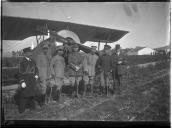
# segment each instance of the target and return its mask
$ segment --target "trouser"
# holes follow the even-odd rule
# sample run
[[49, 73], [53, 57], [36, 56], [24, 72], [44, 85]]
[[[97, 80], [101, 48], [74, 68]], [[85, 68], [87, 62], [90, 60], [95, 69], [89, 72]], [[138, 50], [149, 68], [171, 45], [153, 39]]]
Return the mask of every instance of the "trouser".
[[95, 76], [90, 76], [86, 75], [85, 77], [84, 75], [84, 79], [86, 90], [89, 84], [90, 87], [90, 90], [92, 94], [93, 92], [93, 87], [95, 83]]
[[113, 89], [114, 87], [114, 92], [117, 91], [115, 92], [119, 93], [121, 92], [122, 80], [122, 75], [118, 74], [116, 74], [114, 80], [114, 84]]
[[69, 78], [72, 88], [70, 94], [72, 95], [74, 91], [75, 96], [78, 97], [78, 88], [79, 84], [82, 79], [82, 76], [70, 76]]
[[24, 97], [21, 97], [19, 100], [19, 102], [18, 109], [20, 113], [24, 112], [26, 108], [28, 108], [32, 110], [36, 109], [35, 98], [36, 97], [26, 97], [28, 98]]
[[57, 89], [57, 87], [55, 86], [53, 87], [52, 88], [52, 98], [53, 100], [58, 102], [60, 100], [61, 96], [61, 89]]
[[84, 80], [86, 85], [89, 84], [93, 85], [95, 82], [95, 77], [93, 76], [84, 76]]
[[63, 78], [57, 77], [55, 77], [55, 85], [54, 85], [58, 91], [59, 90], [61, 89], [64, 82], [63, 83]]
[[63, 83], [63, 78], [57, 77], [54, 78], [55, 82], [55, 85], [53, 85], [52, 90], [52, 96], [53, 100], [58, 101], [60, 100], [61, 94], [61, 89], [64, 82]]
[[41, 86], [41, 94], [46, 94], [47, 84], [46, 80], [41, 80], [40, 84]]
[[109, 77], [106, 76], [104, 72], [103, 71], [100, 75], [100, 82], [102, 87], [109, 86]]
[[106, 90], [106, 94], [108, 95], [108, 90], [110, 81], [108, 76], [104, 74], [106, 73], [102, 72], [100, 75], [100, 84], [101, 82], [100, 88], [100, 92], [103, 93], [103, 90]]
[[36, 98], [38, 101], [40, 106], [42, 107], [45, 103], [46, 92], [47, 88], [47, 84], [46, 80], [41, 80], [39, 84], [38, 86], [37, 84], [38, 88], [39, 94], [37, 94]]
[[73, 77], [69, 77], [69, 79], [71, 83], [72, 87], [73, 86], [75, 85], [75, 81], [78, 86], [79, 84], [79, 83], [82, 79], [82, 77], [81, 76], [77, 77], [79, 76], [75, 77], [71, 76]]

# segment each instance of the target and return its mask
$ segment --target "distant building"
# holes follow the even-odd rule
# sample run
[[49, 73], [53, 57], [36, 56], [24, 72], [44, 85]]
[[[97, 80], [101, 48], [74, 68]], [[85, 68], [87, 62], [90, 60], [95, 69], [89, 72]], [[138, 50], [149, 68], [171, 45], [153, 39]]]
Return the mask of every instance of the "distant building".
[[147, 47], [135, 47], [137, 48], [132, 49], [126, 53], [128, 54], [126, 55], [153, 55], [155, 52], [155, 50]]
[[158, 54], [166, 54], [170, 52], [171, 50], [170, 45], [161, 47], [153, 49], [157, 51], [155, 52]]

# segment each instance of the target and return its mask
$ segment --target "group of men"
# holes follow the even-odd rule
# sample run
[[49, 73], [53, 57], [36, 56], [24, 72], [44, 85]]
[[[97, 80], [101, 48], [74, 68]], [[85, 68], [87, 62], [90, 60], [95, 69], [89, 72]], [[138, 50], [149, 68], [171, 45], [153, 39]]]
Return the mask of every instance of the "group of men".
[[18, 95], [19, 95], [18, 104], [19, 112], [24, 112], [28, 105], [30, 109], [35, 109], [35, 101], [37, 101], [40, 107], [44, 106], [46, 96], [49, 90], [49, 95], [52, 94], [53, 100], [58, 102], [60, 99], [62, 86], [64, 83], [64, 78], [69, 79], [71, 85], [71, 89], [69, 93], [73, 96], [78, 97], [78, 86], [82, 84], [83, 88], [83, 95], [85, 95], [89, 84], [91, 88], [91, 92], [93, 95], [93, 88], [96, 84], [95, 83], [96, 76], [100, 78], [100, 92], [103, 94], [104, 90], [108, 91], [108, 87], [109, 75], [113, 76], [114, 83], [113, 90], [118, 90], [120, 93], [119, 89], [121, 82], [123, 66], [125, 63], [125, 57], [120, 52], [120, 45], [116, 45], [115, 52], [111, 55], [111, 48], [109, 45], [105, 45], [103, 55], [99, 55], [96, 50], [96, 46], [91, 46], [91, 52], [83, 55], [83, 54], [79, 52], [79, 47], [76, 43], [70, 46], [66, 45], [61, 46], [57, 46], [55, 50], [55, 54], [52, 55], [52, 49], [48, 43], [42, 44], [42, 52], [33, 59], [32, 58], [32, 52], [30, 48], [26, 48], [23, 50], [24, 54], [24, 57], [19, 66], [19, 82], [21, 86]]

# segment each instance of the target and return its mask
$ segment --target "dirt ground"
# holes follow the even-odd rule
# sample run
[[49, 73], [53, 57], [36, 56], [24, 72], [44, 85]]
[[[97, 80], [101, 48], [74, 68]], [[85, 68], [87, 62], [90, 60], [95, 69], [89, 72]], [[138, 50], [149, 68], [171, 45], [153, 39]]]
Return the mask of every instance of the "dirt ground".
[[21, 114], [18, 113], [17, 106], [11, 103], [7, 103], [3, 104], [5, 109], [4, 112], [6, 120], [69, 120], [106, 121], [169, 121], [170, 117], [170, 73], [169, 68], [164, 68], [158, 69], [150, 67], [151, 69], [136, 70], [138, 72], [133, 72], [128, 76], [126, 76], [123, 82], [123, 86], [121, 88], [122, 91], [120, 95], [100, 96], [91, 96], [81, 97], [77, 99], [71, 98], [63, 94], [61, 101], [58, 103], [50, 103], [43, 107], [42, 109], [38, 107], [35, 111], [28, 110]]

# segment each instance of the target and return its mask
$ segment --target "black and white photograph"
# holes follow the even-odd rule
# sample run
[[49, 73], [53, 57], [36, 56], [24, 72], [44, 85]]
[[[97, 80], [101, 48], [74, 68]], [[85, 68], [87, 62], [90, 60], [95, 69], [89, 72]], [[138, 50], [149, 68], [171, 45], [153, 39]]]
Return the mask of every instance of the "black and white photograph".
[[171, 31], [170, 27], [171, 17], [171, 2], [8, 2], [2, 1], [1, 28], [1, 73], [1, 119], [9, 125], [11, 121], [84, 121], [113, 122], [142, 122], [140, 121], [170, 122], [170, 103], [171, 47]]

